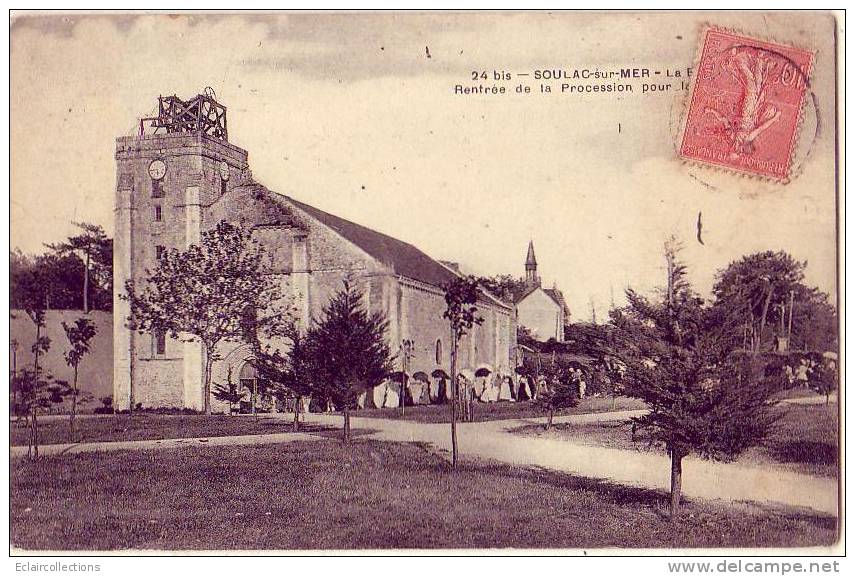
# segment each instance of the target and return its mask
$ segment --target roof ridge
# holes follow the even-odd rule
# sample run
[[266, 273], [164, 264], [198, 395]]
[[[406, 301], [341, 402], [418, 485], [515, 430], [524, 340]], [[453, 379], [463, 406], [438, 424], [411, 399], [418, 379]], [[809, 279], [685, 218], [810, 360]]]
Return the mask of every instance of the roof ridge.
[[[271, 190], [259, 182], [253, 181], [234, 187], [259, 191], [282, 208], [288, 211], [296, 209], [328, 228], [382, 264], [388, 266], [398, 275], [439, 288], [451, 279], [464, 276], [460, 271], [456, 270], [432, 257], [411, 243], [323, 210], [287, 195]], [[482, 291], [485, 299], [494, 305], [510, 308], [509, 304], [486, 291]]]
[[289, 196], [264, 188], [279, 201], [289, 203], [294, 207], [333, 231], [379, 262], [390, 267], [398, 275], [438, 287], [458, 275], [411, 243], [323, 210]]
[[[267, 191], [278, 196], [285, 198], [301, 207], [306, 206], [312, 210], [352, 225], [363, 229], [374, 234], [379, 235], [399, 243], [405, 244], [410, 247], [415, 249], [421, 251], [418, 247], [410, 243], [364, 225], [331, 213], [296, 199], [290, 196], [276, 192], [267, 189]], [[439, 264], [442, 264], [437, 260], [430, 258]]]

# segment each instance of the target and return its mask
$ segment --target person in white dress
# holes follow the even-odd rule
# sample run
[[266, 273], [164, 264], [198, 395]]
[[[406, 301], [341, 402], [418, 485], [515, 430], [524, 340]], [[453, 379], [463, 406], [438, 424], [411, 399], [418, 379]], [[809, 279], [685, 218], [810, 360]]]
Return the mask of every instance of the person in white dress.
[[504, 375], [500, 375], [500, 380], [498, 390], [498, 400], [500, 401], [505, 400], [509, 401], [513, 401], [513, 397], [511, 391], [512, 380], [510, 376]]
[[387, 388], [384, 407], [390, 408], [394, 408], [399, 407], [399, 400], [400, 396], [395, 388], [391, 386], [387, 386]]

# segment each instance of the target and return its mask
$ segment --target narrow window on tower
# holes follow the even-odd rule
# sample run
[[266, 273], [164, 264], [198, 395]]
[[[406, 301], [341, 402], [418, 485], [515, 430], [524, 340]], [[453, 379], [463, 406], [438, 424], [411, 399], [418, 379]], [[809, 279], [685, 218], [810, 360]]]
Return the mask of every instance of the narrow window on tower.
[[154, 208], [154, 221], [159, 222], [163, 221], [162, 220], [162, 206], [160, 205], [155, 205]]
[[221, 177], [220, 182], [220, 189], [221, 195], [225, 194], [227, 191], [227, 180]]
[[437, 365], [440, 365], [442, 363], [443, 359], [442, 343], [441, 339], [436, 340], [435, 355], [435, 360]]
[[163, 198], [164, 196], [163, 185], [163, 181], [160, 179], [151, 179], [152, 191], [152, 198]]
[[165, 331], [161, 330], [155, 330], [153, 334], [153, 353], [160, 356], [165, 355], [166, 351], [166, 335]]
[[157, 245], [156, 247], [155, 245], [156, 255], [156, 259], [159, 260], [161, 259], [165, 251], [165, 247], [161, 245]]

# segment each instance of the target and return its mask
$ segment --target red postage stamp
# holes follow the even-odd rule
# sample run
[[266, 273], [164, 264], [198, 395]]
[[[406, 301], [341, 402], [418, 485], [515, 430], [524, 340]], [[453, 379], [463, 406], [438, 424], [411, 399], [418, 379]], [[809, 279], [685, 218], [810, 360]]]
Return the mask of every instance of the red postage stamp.
[[696, 77], [685, 118], [679, 152], [684, 159], [717, 166], [779, 181], [785, 181], [789, 178], [805, 97], [814, 60], [813, 52], [799, 48], [759, 40], [724, 30], [709, 28], [704, 33]]

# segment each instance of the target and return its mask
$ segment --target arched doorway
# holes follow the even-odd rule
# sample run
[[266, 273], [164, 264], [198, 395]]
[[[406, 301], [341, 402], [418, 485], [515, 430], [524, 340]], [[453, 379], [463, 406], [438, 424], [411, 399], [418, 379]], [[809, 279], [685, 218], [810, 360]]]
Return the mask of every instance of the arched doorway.
[[240, 404], [240, 411], [243, 413], [253, 413], [257, 411], [270, 411], [272, 404], [269, 387], [269, 381], [259, 377], [258, 369], [252, 360], [248, 358], [241, 367], [238, 378], [239, 384], [239, 392], [243, 393], [248, 399], [247, 401], [242, 400]]

